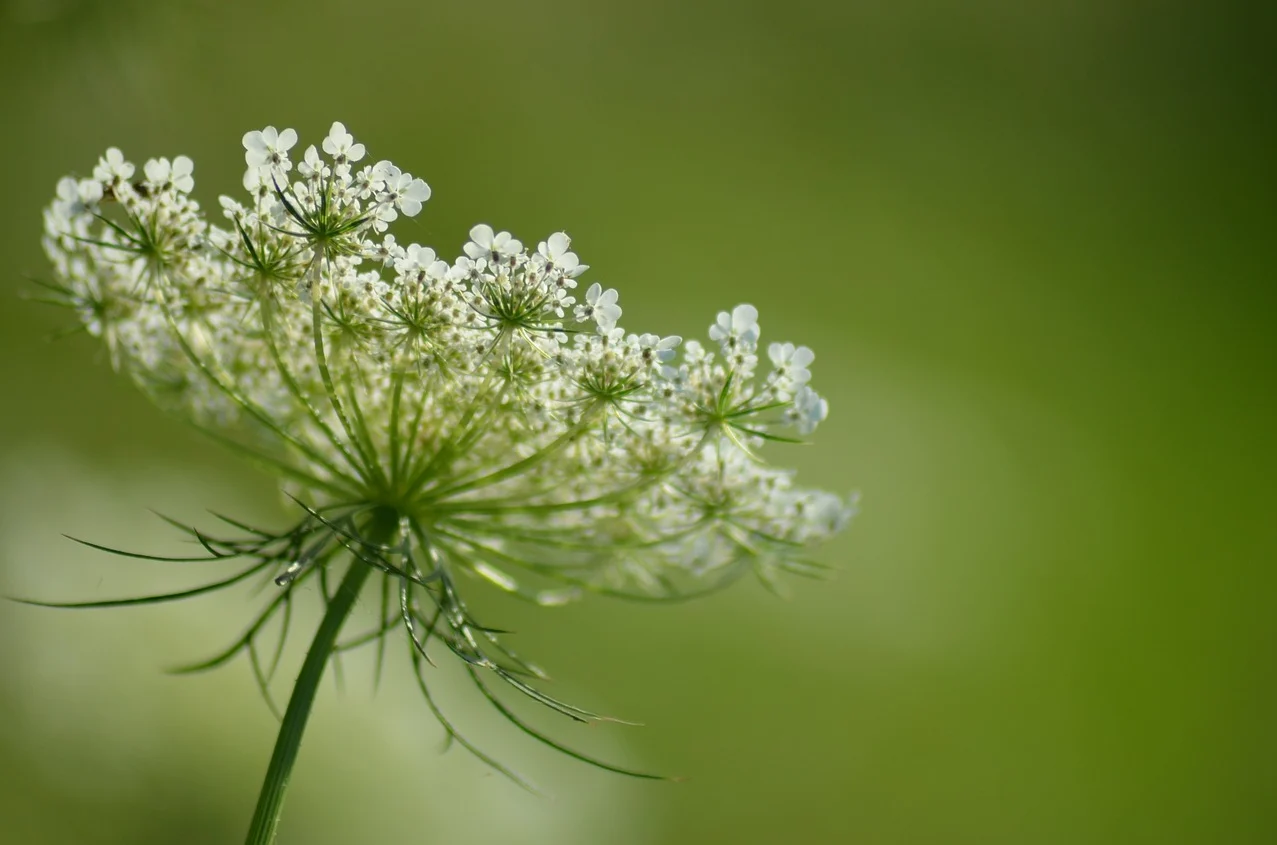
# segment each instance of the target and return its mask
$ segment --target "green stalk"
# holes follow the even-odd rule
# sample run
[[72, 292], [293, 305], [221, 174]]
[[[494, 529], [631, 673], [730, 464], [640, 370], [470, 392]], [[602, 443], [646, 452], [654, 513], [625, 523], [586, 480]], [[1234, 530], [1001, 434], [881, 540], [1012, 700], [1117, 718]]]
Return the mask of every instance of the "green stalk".
[[[285, 712], [246, 841], [246, 845], [271, 845], [274, 841], [281, 814], [283, 802], [308, 718], [327, 663], [333, 652], [340, 630], [354, 606], [365, 583], [374, 567], [356, 556], [351, 563], [327, 609], [308, 651]], [[374, 515], [367, 540], [372, 545], [383, 545], [392, 540], [398, 523], [397, 516], [389, 511], [379, 511]]]

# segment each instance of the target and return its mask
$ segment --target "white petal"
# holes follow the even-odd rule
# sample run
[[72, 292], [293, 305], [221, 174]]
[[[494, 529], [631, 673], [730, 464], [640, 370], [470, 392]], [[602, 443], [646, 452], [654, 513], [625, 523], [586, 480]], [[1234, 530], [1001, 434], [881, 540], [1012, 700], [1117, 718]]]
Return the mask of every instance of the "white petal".
[[547, 243], [549, 256], [556, 261], [565, 255], [570, 245], [570, 239], [564, 232], [556, 232], [550, 236]]
[[757, 325], [758, 312], [756, 308], [749, 304], [740, 304], [734, 309], [731, 316], [731, 325], [734, 330], [738, 332], [745, 332]]
[[420, 204], [425, 202], [431, 197], [431, 189], [422, 179], [414, 179], [403, 192], [403, 196]]
[[145, 164], [143, 170], [147, 180], [153, 183], [159, 183], [167, 180], [170, 172], [170, 166], [167, 159], [150, 159]]

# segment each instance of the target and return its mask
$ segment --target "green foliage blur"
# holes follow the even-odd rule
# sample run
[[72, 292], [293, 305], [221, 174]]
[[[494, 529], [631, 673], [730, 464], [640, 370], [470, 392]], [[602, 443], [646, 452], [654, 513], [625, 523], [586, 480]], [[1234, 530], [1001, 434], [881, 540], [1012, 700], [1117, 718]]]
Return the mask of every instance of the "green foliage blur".
[[[192, 155], [201, 202], [239, 190], [242, 133], [269, 124], [294, 127], [312, 144], [339, 118], [371, 149], [430, 181], [435, 197], [399, 235], [455, 256], [472, 224], [485, 220], [530, 242], [566, 228], [595, 279], [620, 289], [628, 328], [701, 336], [717, 310], [748, 300], [760, 307], [764, 340], [794, 340], [816, 349], [815, 383], [832, 407], [812, 446], [773, 451], [814, 486], [863, 492], [863, 514], [823, 558], [841, 569], [833, 583], [796, 582], [788, 603], [749, 583], [697, 604], [645, 607], [601, 600], [549, 611], [482, 594], [484, 614], [557, 677], [556, 694], [646, 724], [641, 728], [559, 725], [556, 735], [624, 762], [687, 777], [677, 784], [630, 781], [563, 760], [489, 717], [459, 682], [442, 694], [474, 740], [531, 774], [553, 798], [530, 797], [457, 751], [437, 754], [443, 736], [407, 682], [400, 649], [375, 696], [368, 661], [357, 654], [323, 691], [285, 811], [281, 843], [1034, 843], [1269, 843], [1277, 841], [1274, 378], [1277, 373], [1277, 110], [1272, 13], [1256, 6], [1099, 0], [837, 2], [833, 0], [445, 2], [0, 0], [0, 153], [8, 194], [0, 210], [0, 593], [92, 599], [199, 582], [201, 572], [120, 560], [72, 545], [62, 532], [145, 550], [172, 550], [175, 539], [147, 508], [209, 525], [204, 507], [279, 525], [286, 511], [270, 482], [143, 401], [83, 334], [51, 341], [73, 316], [19, 298], [44, 273], [40, 213], [61, 174], [87, 171], [110, 144], [132, 157]], [[16, 845], [238, 843], [245, 830], [276, 728], [242, 661], [210, 675], [172, 677], [163, 668], [212, 653], [248, 624], [250, 595], [241, 593], [170, 608], [77, 613], [0, 604], [0, 842]]]

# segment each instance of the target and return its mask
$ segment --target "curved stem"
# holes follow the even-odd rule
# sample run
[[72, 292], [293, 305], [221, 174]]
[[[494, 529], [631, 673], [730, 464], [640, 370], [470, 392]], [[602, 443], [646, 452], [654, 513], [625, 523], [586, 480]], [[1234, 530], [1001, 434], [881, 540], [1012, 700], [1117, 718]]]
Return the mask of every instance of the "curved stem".
[[[274, 842], [283, 802], [308, 718], [325, 668], [333, 652], [341, 629], [374, 567], [355, 557], [350, 565], [327, 609], [311, 644], [290, 698], [277, 738], [246, 841], [246, 845], [269, 845]], [[391, 540], [398, 523], [393, 514], [377, 513], [370, 528], [368, 542], [379, 546]]]

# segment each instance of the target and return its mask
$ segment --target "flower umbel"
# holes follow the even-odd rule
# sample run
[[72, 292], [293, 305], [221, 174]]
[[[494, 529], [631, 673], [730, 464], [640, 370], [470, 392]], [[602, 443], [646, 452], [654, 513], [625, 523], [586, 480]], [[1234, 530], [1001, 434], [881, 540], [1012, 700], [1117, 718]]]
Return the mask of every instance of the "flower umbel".
[[709, 592], [753, 570], [771, 585], [780, 573], [817, 574], [810, 551], [846, 525], [853, 505], [836, 495], [795, 486], [793, 472], [764, 463], [759, 448], [811, 433], [827, 414], [827, 403], [810, 388], [811, 350], [784, 343], [769, 347], [770, 372], [759, 374], [759, 313], [749, 304], [716, 315], [706, 344], [621, 329], [618, 293], [596, 282], [578, 292], [578, 279], [586, 270], [566, 233], [554, 233], [531, 251], [508, 233], [480, 223], [452, 263], [417, 243], [402, 247], [386, 229], [399, 217], [416, 215], [431, 195], [427, 184], [387, 162], [364, 163], [364, 146], [336, 122], [325, 141], [289, 161], [298, 134], [270, 127], [244, 135], [246, 199], [220, 198], [221, 222], [210, 222], [192, 196], [193, 164], [184, 155], [135, 167], [112, 147], [85, 179], [64, 178], [45, 214], [45, 247], [55, 269], [57, 294], [110, 349], [113, 363], [159, 403], [279, 476], [301, 510], [299, 523], [284, 533], [232, 522], [243, 537], [223, 540], [189, 529], [210, 558], [247, 557], [253, 564], [233, 579], [270, 578], [279, 590], [247, 635], [206, 667], [248, 651], [265, 687], [269, 661], [259, 660], [257, 637], [273, 614], [286, 612], [301, 582], [320, 577], [344, 555], [355, 569], [379, 575], [379, 624], [337, 647], [384, 642], [394, 630], [405, 633], [422, 691], [450, 734], [425, 685], [434, 646], [457, 655], [485, 697], [518, 726], [558, 749], [564, 747], [524, 724], [494, 690], [493, 678], [576, 720], [597, 718], [533, 687], [542, 672], [510, 651], [499, 634], [477, 622], [466, 606], [460, 579], [474, 575], [538, 605], [557, 605], [590, 592], [658, 601]]

